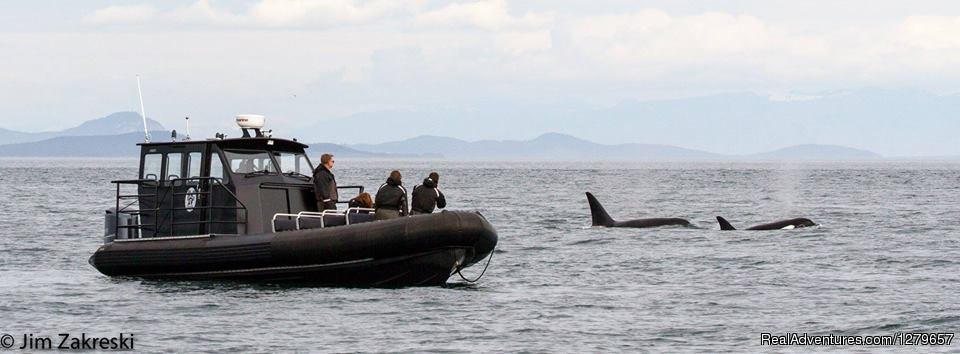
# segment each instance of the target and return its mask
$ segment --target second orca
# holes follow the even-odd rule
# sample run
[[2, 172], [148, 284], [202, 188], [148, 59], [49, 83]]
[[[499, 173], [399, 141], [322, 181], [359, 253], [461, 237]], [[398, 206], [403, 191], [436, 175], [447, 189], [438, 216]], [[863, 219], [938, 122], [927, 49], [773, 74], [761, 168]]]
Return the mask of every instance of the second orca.
[[590, 192], [585, 192], [589, 203], [592, 219], [592, 226], [618, 227], [633, 228], [645, 228], [674, 225], [683, 226], [692, 226], [689, 221], [679, 218], [655, 218], [639, 219], [623, 221], [616, 221], [612, 219], [599, 202]]
[[[816, 226], [817, 224], [806, 218], [797, 218], [793, 219], [784, 220], [758, 225], [750, 227], [744, 230], [770, 230], [791, 229]], [[720, 216], [717, 216], [717, 220], [720, 226], [721, 230], [737, 230], [727, 220]]]

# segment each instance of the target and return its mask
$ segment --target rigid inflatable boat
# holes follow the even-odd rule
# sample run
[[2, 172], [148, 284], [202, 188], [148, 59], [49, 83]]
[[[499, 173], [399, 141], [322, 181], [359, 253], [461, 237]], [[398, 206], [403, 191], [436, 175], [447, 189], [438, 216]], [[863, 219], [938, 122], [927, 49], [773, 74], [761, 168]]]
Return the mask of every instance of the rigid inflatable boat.
[[[311, 180], [313, 167], [305, 152], [307, 146], [296, 141], [269, 137], [262, 133], [262, 116], [237, 116], [244, 137], [228, 139], [221, 135], [209, 140], [141, 143], [139, 179], [111, 181], [116, 185], [116, 205], [106, 212], [104, 244], [89, 258], [89, 263], [105, 275], [169, 279], [226, 279], [247, 281], [286, 282], [332, 286], [373, 286], [381, 287], [443, 285], [450, 276], [490, 256], [497, 242], [497, 232], [478, 212], [451, 211], [376, 221], [371, 209], [358, 208], [318, 211]], [[346, 190], [364, 191], [362, 186], [341, 186], [339, 195], [349, 195]]]

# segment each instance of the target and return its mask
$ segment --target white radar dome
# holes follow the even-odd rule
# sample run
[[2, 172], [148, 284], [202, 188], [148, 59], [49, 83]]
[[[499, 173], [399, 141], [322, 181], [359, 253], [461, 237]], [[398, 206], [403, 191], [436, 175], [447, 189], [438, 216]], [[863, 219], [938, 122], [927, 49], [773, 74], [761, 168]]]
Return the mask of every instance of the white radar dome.
[[265, 117], [263, 115], [245, 114], [240, 114], [242, 115], [237, 115], [235, 120], [238, 126], [242, 128], [262, 129], [264, 125], [265, 121]]

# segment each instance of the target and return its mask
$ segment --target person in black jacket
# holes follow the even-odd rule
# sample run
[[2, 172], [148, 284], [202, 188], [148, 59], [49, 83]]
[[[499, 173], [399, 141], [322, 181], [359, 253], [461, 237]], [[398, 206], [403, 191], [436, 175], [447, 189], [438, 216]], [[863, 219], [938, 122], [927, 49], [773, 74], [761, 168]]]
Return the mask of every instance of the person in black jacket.
[[405, 188], [402, 186], [401, 175], [399, 171], [394, 170], [390, 174], [386, 182], [379, 189], [375, 197], [375, 220], [381, 220], [397, 218], [408, 215], [408, 210], [406, 192]]
[[338, 194], [336, 181], [332, 171], [335, 161], [332, 154], [323, 154], [321, 157], [321, 165], [314, 170], [313, 176], [314, 190], [318, 206], [318, 211], [330, 209], [337, 209], [336, 204], [338, 200]]
[[435, 208], [441, 209], [445, 208], [446, 204], [444, 195], [439, 189], [438, 184], [439, 176], [437, 172], [431, 172], [428, 178], [424, 179], [423, 184], [414, 187], [412, 192], [411, 205], [411, 215], [422, 214], [429, 214], [433, 212]]

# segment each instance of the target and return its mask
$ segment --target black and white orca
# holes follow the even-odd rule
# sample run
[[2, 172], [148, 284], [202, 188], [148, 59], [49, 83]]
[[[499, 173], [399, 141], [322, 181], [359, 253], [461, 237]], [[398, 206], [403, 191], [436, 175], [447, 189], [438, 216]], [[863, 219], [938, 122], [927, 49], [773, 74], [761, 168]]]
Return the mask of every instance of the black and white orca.
[[674, 225], [683, 226], [692, 226], [689, 221], [679, 218], [652, 218], [621, 221], [616, 221], [612, 219], [599, 202], [590, 192], [586, 192], [591, 212], [593, 226], [615, 227], [638, 228], [645, 228]]
[[[769, 230], [792, 229], [816, 226], [817, 224], [806, 218], [797, 218], [793, 219], [784, 220], [758, 225], [750, 227], [744, 230]], [[717, 216], [717, 220], [720, 226], [721, 230], [737, 230], [727, 220], [720, 216]]]

